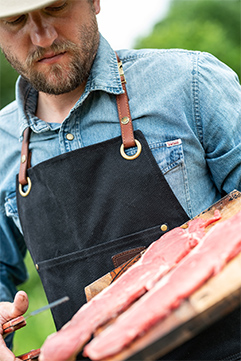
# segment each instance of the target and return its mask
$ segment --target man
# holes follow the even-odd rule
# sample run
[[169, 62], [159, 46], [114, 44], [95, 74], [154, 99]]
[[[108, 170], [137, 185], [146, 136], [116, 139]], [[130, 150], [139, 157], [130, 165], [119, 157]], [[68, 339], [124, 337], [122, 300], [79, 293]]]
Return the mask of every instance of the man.
[[[15, 0], [6, 3], [0, 0], [0, 45], [7, 59], [20, 74], [16, 87], [16, 101], [1, 111], [0, 128], [2, 159], [0, 168], [1, 242], [1, 301], [11, 301], [15, 293], [15, 287], [26, 279], [23, 259], [27, 245], [43, 283], [49, 302], [67, 294], [71, 301], [54, 309], [53, 314], [57, 329], [63, 326], [85, 301], [83, 288], [113, 268], [112, 256], [115, 262], [125, 254], [132, 255], [150, 244], [168, 230], [185, 222], [234, 189], [241, 190], [241, 164], [240, 159], [241, 137], [241, 89], [236, 75], [226, 66], [210, 55], [182, 50], [128, 50], [118, 51], [118, 57], [98, 31], [96, 16], [100, 10], [100, 0], [44, 0], [19, 2]], [[240, 324], [238, 310], [208, 329], [202, 334], [165, 357], [165, 359], [212, 360], [238, 360], [240, 356]], [[27, 295], [23, 292], [18, 292], [13, 303], [5, 302], [0, 303], [0, 324], [25, 312], [28, 304]], [[13, 360], [13, 356], [1, 337], [0, 360]]]

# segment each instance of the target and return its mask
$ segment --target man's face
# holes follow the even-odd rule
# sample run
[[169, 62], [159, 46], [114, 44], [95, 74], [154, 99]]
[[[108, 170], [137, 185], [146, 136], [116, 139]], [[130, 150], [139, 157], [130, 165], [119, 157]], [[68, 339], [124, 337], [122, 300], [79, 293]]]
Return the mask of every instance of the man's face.
[[98, 48], [99, 38], [98, 27], [96, 19], [96, 15], [99, 11], [99, 0], [58, 0], [46, 8], [10, 18], [0, 20], [0, 45], [7, 59], [13, 67], [39, 91], [57, 95], [72, 91], [86, 81]]

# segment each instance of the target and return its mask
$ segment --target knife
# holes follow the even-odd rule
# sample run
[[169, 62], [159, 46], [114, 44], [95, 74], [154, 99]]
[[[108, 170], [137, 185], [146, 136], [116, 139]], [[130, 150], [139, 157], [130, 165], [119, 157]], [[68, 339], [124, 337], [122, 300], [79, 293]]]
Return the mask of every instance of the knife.
[[3, 335], [5, 336], [25, 326], [26, 326], [26, 320], [31, 317], [36, 315], [47, 310], [57, 306], [69, 300], [69, 296], [65, 296], [65, 297], [59, 299], [45, 306], [33, 311], [25, 316], [20, 316], [11, 320], [7, 322], [2, 325], [3, 331]]

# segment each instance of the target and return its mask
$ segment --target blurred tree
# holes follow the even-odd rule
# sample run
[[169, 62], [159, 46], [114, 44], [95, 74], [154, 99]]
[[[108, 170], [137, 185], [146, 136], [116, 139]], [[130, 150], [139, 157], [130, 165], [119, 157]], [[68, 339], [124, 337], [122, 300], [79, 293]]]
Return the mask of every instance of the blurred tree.
[[180, 48], [192, 50], [197, 50], [209, 52], [228, 65], [241, 77], [241, 0], [172, 0], [169, 12], [166, 18], [156, 24], [151, 34], [143, 38], [137, 40], [135, 48]]
[[14, 100], [15, 96], [15, 83], [18, 75], [17, 73], [10, 65], [6, 60], [3, 54], [1, 52], [0, 55], [0, 109], [2, 108], [11, 101]]

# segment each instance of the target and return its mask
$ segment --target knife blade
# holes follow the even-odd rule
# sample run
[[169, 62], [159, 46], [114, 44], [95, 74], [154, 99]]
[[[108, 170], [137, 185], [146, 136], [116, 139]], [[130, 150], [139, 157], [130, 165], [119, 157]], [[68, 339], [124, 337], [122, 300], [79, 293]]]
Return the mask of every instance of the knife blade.
[[26, 326], [26, 321], [27, 319], [43, 312], [47, 310], [57, 306], [69, 300], [69, 296], [65, 296], [65, 297], [59, 299], [53, 302], [38, 309], [33, 311], [25, 316], [20, 316], [11, 320], [7, 322], [2, 325], [3, 331], [3, 335], [5, 336], [25, 326]]

